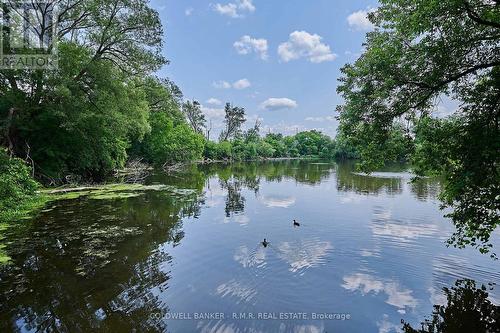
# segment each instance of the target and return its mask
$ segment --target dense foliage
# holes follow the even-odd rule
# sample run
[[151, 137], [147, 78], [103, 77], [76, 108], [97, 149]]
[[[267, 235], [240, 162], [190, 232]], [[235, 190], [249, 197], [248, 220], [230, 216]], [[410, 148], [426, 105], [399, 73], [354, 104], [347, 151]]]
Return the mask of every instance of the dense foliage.
[[281, 134], [268, 134], [262, 138], [258, 133], [258, 128], [253, 128], [230, 141], [223, 141], [218, 143], [212, 142], [207, 142], [205, 146], [205, 150], [204, 154], [205, 158], [213, 160], [253, 160], [263, 158], [297, 158], [301, 157], [316, 158], [324, 158], [328, 159], [345, 156], [347, 153], [336, 148], [335, 141], [328, 136], [314, 130], [302, 132], [292, 136], [284, 136]]
[[[129, 156], [138, 153], [144, 153], [144, 158], [156, 163], [163, 163], [170, 159], [187, 160], [199, 158], [203, 149], [203, 141], [189, 128], [185, 115], [182, 111], [182, 93], [171, 81], [155, 78], [152, 74], [167, 62], [161, 54], [163, 32], [158, 13], [150, 8], [147, 0], [100, 0], [80, 1], [72, 0], [59, 3], [58, 38], [59, 65], [57, 70], [0, 70], [0, 111], [2, 142], [14, 156], [28, 156], [33, 162], [35, 175], [45, 183], [64, 183], [69, 174], [85, 180], [103, 180], [112, 170], [123, 167]], [[41, 5], [33, 4], [34, 10], [51, 12], [53, 4]]]
[[16, 216], [17, 213], [21, 212], [29, 206], [35, 203], [33, 200], [34, 195], [39, 186], [37, 182], [33, 180], [28, 167], [23, 160], [16, 158], [11, 158], [4, 149], [0, 149], [0, 223], [7, 221], [11, 218]]
[[163, 113], [153, 113], [150, 120], [152, 128], [151, 132], [147, 135], [141, 144], [141, 156], [145, 157], [147, 161], [159, 165], [171, 162], [189, 161], [201, 159], [204, 147], [204, 138], [199, 134], [195, 132], [185, 123], [181, 123], [177, 125]]
[[334, 140], [320, 132], [314, 130], [301, 132], [291, 136], [284, 136], [278, 133], [270, 133], [263, 137], [260, 132], [260, 122], [257, 120], [254, 126], [245, 131], [242, 128], [246, 121], [244, 108], [235, 106], [227, 103], [225, 107], [225, 129], [221, 132], [219, 143], [208, 141], [205, 146], [204, 157], [211, 160], [253, 160], [261, 158], [291, 158], [304, 157], [327, 158], [350, 158], [357, 157], [354, 148], [346, 143], [341, 147], [337, 147]]
[[[433, 1], [381, 0], [380, 5], [369, 17], [376, 27], [375, 31], [368, 33], [364, 52], [356, 62], [345, 66], [338, 91], [345, 98], [345, 104], [339, 107], [340, 117], [340, 135], [357, 149], [362, 160], [361, 167], [366, 171], [373, 170], [386, 160], [399, 159], [401, 149], [387, 149], [388, 145], [402, 147], [406, 146], [418, 174], [443, 174], [444, 182], [441, 197], [445, 207], [452, 207], [451, 217], [456, 227], [456, 232], [449, 243], [461, 247], [471, 244], [484, 252], [489, 252], [489, 237], [500, 222], [500, 131], [499, 127], [500, 107], [500, 8], [497, 1], [463, 0]], [[437, 103], [443, 95], [462, 104], [448, 119], [432, 117]]]

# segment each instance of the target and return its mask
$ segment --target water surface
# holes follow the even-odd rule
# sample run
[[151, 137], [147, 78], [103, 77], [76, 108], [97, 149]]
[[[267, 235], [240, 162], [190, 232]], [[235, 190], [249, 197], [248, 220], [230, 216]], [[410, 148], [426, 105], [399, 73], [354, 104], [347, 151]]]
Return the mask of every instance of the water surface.
[[[352, 165], [305, 161], [281, 161], [225, 165], [193, 166], [175, 175], [155, 174], [146, 183], [173, 185], [181, 191], [148, 191], [139, 196], [109, 200], [83, 198], [55, 202], [23, 227], [8, 232], [9, 252], [13, 262], [0, 270], [0, 331], [123, 332], [135, 331], [184, 332], [399, 332], [401, 319], [416, 325], [432, 312], [432, 305], [445, 303], [441, 288], [452, 286], [458, 279], [469, 278], [479, 283], [500, 282], [500, 263], [471, 249], [461, 250], [445, 247], [445, 241], [453, 231], [452, 223], [444, 218], [437, 199], [439, 182], [429, 178], [410, 184], [412, 175], [402, 170], [388, 170], [366, 175], [353, 172]], [[498, 305], [500, 294], [498, 288], [490, 291], [490, 299]], [[498, 231], [492, 238], [496, 246], [500, 246]], [[271, 243], [267, 248], [260, 245], [264, 237]], [[293, 218], [301, 223], [301, 227], [292, 227]]]

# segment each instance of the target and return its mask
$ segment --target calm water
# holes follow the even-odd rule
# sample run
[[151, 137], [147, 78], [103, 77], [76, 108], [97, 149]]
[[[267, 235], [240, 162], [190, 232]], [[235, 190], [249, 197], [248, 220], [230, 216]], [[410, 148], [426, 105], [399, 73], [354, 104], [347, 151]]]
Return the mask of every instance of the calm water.
[[[432, 305], [445, 302], [441, 288], [452, 286], [458, 278], [472, 278], [479, 283], [500, 282], [500, 262], [471, 250], [449, 249], [444, 243], [453, 230], [451, 223], [442, 216], [436, 196], [440, 185], [430, 178], [410, 185], [411, 174], [395, 170], [367, 175], [353, 173], [351, 166], [301, 161], [225, 165], [195, 166], [174, 176], [159, 174], [150, 177], [147, 183], [174, 185], [183, 191], [151, 191], [137, 197], [108, 200], [82, 198], [53, 203], [33, 221], [26, 222], [24, 228], [10, 231], [8, 238], [13, 264], [0, 270], [0, 332], [20, 331], [107, 332], [151, 331], [176, 332], [398, 332], [401, 319], [417, 324], [432, 312]], [[311, 318], [322, 313], [343, 315], [345, 320]], [[194, 318], [203, 313], [222, 313], [223, 318]], [[500, 302], [500, 291], [498, 287], [489, 294], [495, 304]], [[260, 243], [265, 237], [271, 243], [265, 249]], [[298, 219], [302, 226], [293, 228], [292, 219]], [[290, 318], [279, 318], [280, 313], [294, 313]], [[494, 236], [495, 246], [500, 246], [498, 231]]]

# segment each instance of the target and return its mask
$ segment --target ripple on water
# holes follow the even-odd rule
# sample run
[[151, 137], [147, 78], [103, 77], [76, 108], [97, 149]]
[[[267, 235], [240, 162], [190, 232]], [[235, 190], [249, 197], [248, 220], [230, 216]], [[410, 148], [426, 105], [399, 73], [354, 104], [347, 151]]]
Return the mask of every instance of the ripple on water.
[[[500, 281], [500, 272], [491, 270], [486, 270], [485, 266], [479, 266], [472, 263], [466, 258], [453, 255], [449, 255], [445, 256], [439, 256], [435, 258], [433, 262], [434, 274], [442, 279], [445, 278], [449, 280], [464, 278], [475, 278], [481, 281], [485, 281], [496, 282]], [[498, 265], [497, 262], [492, 261], [492, 265]]]
[[[480, 266], [472, 263], [466, 258], [453, 255], [435, 257], [433, 261], [433, 274], [435, 285], [435, 289], [440, 289], [443, 287], [450, 287], [457, 280], [466, 278], [475, 280], [478, 285], [492, 283], [497, 283], [494, 289], [489, 291], [490, 297], [491, 300], [498, 304], [500, 303], [500, 285], [497, 284], [500, 282], [500, 272], [497, 270], [488, 270], [484, 266]], [[490, 264], [499, 266], [497, 262], [493, 262]]]
[[277, 247], [277, 253], [279, 257], [289, 265], [289, 271], [301, 275], [303, 275], [308, 269], [323, 265], [327, 262], [328, 257], [333, 249], [333, 247], [331, 243], [327, 241], [321, 241], [317, 239], [307, 239], [305, 240], [301, 240], [289, 242], [281, 242]]
[[245, 285], [243, 282], [233, 279], [225, 283], [220, 284], [216, 289], [216, 294], [222, 298], [224, 298], [229, 296], [237, 299], [236, 305], [242, 302], [248, 303], [253, 301], [257, 294], [257, 290], [256, 290], [255, 286]]
[[243, 245], [238, 248], [233, 257], [233, 259], [241, 264], [245, 268], [254, 267], [261, 268], [266, 265], [266, 258], [267, 254], [265, 250], [262, 246], [259, 246], [253, 250], [249, 250], [248, 246]]
[[388, 245], [395, 246], [402, 248], [420, 247], [422, 245], [421, 238], [432, 238], [439, 234], [439, 228], [434, 224], [426, 223], [421, 219], [399, 219], [394, 217], [392, 211], [383, 207], [375, 207], [370, 225], [373, 237], [377, 240], [382, 241]]

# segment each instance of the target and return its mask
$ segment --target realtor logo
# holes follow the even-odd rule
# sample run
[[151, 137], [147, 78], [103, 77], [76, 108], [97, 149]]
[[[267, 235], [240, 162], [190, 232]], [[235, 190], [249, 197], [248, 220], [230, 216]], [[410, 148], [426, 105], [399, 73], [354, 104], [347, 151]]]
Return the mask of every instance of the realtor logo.
[[57, 0], [0, 0], [0, 69], [55, 69], [58, 65], [57, 42]]

